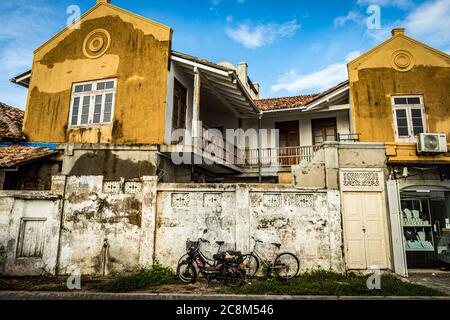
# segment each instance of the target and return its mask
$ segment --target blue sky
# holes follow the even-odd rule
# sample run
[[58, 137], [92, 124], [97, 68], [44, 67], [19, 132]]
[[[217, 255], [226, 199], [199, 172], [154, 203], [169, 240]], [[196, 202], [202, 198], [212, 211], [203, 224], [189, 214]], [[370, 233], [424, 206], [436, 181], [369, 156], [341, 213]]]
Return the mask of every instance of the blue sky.
[[[407, 34], [450, 54], [450, 0], [359, 0], [333, 1], [317, 0], [313, 1], [285, 0], [197, 0], [184, 1], [174, 0], [111, 0], [113, 4], [170, 26], [174, 29], [173, 49], [216, 62], [229, 61], [236, 64], [244, 60], [249, 64], [250, 79], [261, 84], [263, 98], [319, 92], [346, 79], [346, 62], [366, 51], [390, 36], [390, 30], [394, 27], [405, 26]], [[59, 1], [43, 0], [0, 0], [0, 20], [2, 24], [0, 31], [0, 101], [22, 108], [26, 105], [26, 90], [10, 83], [8, 79], [30, 68], [34, 49], [51, 37], [64, 27], [69, 16], [66, 9], [71, 5], [78, 5], [83, 13], [95, 4], [95, 0], [63, 0]], [[381, 14], [380, 29], [368, 29], [366, 21], [372, 14], [367, 12], [370, 5], [377, 5]]]

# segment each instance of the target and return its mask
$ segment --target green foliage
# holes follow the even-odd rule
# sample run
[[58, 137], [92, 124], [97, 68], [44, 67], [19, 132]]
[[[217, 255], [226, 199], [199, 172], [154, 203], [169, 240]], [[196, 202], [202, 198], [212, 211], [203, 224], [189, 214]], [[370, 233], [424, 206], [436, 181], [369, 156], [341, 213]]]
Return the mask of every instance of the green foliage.
[[234, 293], [239, 294], [264, 294], [287, 295], [321, 295], [344, 296], [439, 296], [446, 295], [437, 290], [410, 283], [404, 282], [391, 275], [382, 275], [381, 280], [381, 290], [369, 290], [366, 283], [369, 275], [360, 275], [352, 273], [341, 274], [323, 270], [318, 270], [305, 273], [298, 277], [286, 282], [280, 281], [276, 282], [271, 279], [265, 281], [252, 283], [243, 287], [234, 289]]
[[104, 284], [99, 288], [101, 291], [114, 292], [126, 292], [152, 287], [158, 286], [166, 284], [170, 284], [175, 282], [175, 276], [173, 272], [168, 268], [164, 267], [157, 262], [152, 268], [148, 269], [142, 269], [134, 273], [118, 277]]

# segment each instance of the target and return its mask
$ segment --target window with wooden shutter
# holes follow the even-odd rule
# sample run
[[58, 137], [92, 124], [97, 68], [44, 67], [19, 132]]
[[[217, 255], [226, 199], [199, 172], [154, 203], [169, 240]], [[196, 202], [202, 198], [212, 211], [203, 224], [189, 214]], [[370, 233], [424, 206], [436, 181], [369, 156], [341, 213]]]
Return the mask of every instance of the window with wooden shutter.
[[426, 132], [425, 119], [423, 100], [422, 96], [397, 96], [392, 98], [395, 133], [396, 139], [399, 142], [416, 142], [416, 135]]
[[173, 129], [186, 129], [186, 120], [187, 98], [187, 90], [179, 81], [175, 80], [174, 88], [173, 109], [172, 125]]

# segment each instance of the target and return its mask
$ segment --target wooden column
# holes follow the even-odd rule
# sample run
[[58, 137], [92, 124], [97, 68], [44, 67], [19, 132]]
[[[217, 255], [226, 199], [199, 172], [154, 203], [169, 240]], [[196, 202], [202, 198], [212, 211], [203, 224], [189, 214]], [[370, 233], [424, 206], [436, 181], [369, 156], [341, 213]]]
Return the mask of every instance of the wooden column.
[[193, 106], [192, 129], [192, 138], [193, 146], [197, 149], [201, 149], [201, 141], [202, 127], [200, 121], [200, 105], [201, 83], [201, 77], [199, 69], [196, 66], [194, 69], [194, 83], [193, 102]]

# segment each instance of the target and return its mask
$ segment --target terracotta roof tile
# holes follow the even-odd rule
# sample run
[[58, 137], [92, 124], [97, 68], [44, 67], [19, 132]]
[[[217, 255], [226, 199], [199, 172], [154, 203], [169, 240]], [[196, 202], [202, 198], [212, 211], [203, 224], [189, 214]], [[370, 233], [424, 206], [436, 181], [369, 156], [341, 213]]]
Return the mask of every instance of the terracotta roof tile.
[[255, 101], [257, 105], [260, 110], [271, 110], [280, 109], [295, 108], [303, 106], [312, 101], [320, 94], [310, 94], [308, 95], [303, 95], [287, 97], [264, 99], [257, 100]]
[[22, 132], [22, 127], [24, 115], [24, 111], [16, 108], [12, 107], [0, 102], [0, 141], [15, 140], [24, 140], [25, 138]]
[[259, 109], [263, 111], [270, 110], [286, 109], [302, 107], [344, 86], [348, 84], [348, 80], [347, 80], [321, 93], [304, 95], [294, 96], [288, 97], [274, 98], [255, 100], [256, 103]]
[[48, 148], [40, 147], [39, 148], [14, 145], [12, 146], [0, 147], [0, 168], [10, 168], [32, 161], [55, 154], [55, 151]]

